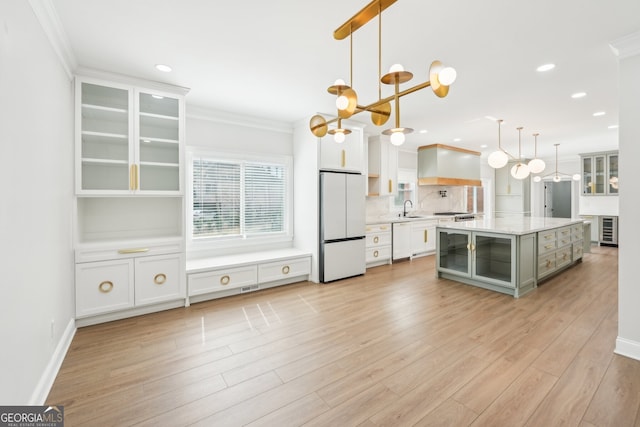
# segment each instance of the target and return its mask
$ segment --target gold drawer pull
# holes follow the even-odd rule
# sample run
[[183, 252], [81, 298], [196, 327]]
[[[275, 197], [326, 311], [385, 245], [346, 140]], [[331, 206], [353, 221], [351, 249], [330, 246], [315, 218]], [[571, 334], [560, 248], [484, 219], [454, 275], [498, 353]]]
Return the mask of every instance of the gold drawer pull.
[[149, 250], [149, 248], [133, 248], [129, 249], [122, 249], [118, 250], [118, 253], [121, 254], [128, 254], [139, 253], [148, 252]]
[[563, 260], [567, 258], [568, 256], [568, 254], [566, 253], [564, 253], [563, 258]]
[[341, 153], [341, 166], [344, 167], [346, 166], [346, 151], [343, 149]]
[[286, 266], [283, 266], [281, 272], [282, 270], [282, 274], [286, 274], [285, 275], [289, 273], [290, 271], [290, 267], [288, 265], [284, 265]]
[[379, 255], [378, 249], [377, 251], [376, 249], [373, 253], [374, 258], [375, 257], [378, 257]]
[[229, 284], [230, 280], [230, 276], [226, 275], [225, 275], [221, 277], [220, 282], [221, 285], [225, 285]]
[[380, 226], [380, 230], [387, 230], [387, 226]]
[[378, 243], [379, 241], [379, 237], [377, 236], [375, 236], [373, 240], [374, 243]]
[[546, 267], [549, 268], [551, 267], [551, 260], [549, 260], [551, 259], [547, 260]]
[[165, 283], [166, 281], [167, 276], [165, 274], [161, 273], [157, 274], [156, 274], [154, 278], [154, 283], [158, 285], [161, 285]]
[[426, 228], [424, 231], [424, 241], [425, 243], [428, 242], [428, 231]]
[[555, 246], [552, 245], [545, 245], [545, 249], [551, 249]]
[[553, 237], [553, 235], [545, 235], [544, 237], [545, 239], [549, 239]]
[[110, 281], [104, 281], [100, 283], [98, 287], [100, 292], [103, 293], [108, 293], [112, 291], [114, 286], [112, 282]]

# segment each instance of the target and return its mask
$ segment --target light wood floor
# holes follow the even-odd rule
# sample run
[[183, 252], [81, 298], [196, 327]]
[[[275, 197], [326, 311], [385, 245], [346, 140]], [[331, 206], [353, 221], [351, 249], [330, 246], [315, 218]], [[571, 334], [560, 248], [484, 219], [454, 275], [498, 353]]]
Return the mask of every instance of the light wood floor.
[[434, 277], [434, 256], [368, 270], [365, 276], [323, 285], [304, 283], [218, 300], [146, 316], [79, 329], [46, 403], [65, 405], [66, 426], [183, 426], [292, 426], [303, 425], [326, 426], [436, 426], [640, 426], [640, 362], [613, 354], [617, 328], [617, 248], [594, 247], [579, 265], [540, 286], [537, 290], [519, 299]]

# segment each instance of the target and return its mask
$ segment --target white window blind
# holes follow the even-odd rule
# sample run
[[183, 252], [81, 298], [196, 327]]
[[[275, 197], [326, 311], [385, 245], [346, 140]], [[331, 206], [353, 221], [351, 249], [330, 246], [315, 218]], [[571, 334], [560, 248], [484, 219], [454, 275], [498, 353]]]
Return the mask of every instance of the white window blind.
[[193, 159], [192, 169], [193, 179], [193, 238], [228, 236], [248, 237], [286, 231], [288, 166], [284, 164], [212, 159], [202, 157]]

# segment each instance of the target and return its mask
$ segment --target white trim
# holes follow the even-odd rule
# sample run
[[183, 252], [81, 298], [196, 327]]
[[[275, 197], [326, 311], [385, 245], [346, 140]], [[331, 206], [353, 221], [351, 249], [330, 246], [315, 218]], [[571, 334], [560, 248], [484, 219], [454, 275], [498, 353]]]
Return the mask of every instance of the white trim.
[[255, 117], [246, 116], [223, 111], [210, 109], [189, 104], [187, 106], [186, 117], [216, 123], [234, 125], [288, 134], [293, 134], [293, 125], [289, 123]]
[[74, 70], [77, 66], [77, 62], [68, 38], [55, 9], [52, 0], [28, 0], [38, 20], [60, 61], [69, 79], [73, 79]]
[[623, 59], [631, 57], [640, 54], [640, 31], [624, 36], [615, 40], [610, 43], [610, 46], [614, 53], [619, 59]]
[[76, 331], [75, 321], [72, 317], [69, 322], [59, 341], [57, 346], [38, 383], [30, 398], [29, 405], [42, 405], [44, 404], [70, 346]]
[[616, 347], [614, 353], [631, 358], [638, 360], [640, 360], [640, 342], [629, 340], [618, 336], [616, 340]]

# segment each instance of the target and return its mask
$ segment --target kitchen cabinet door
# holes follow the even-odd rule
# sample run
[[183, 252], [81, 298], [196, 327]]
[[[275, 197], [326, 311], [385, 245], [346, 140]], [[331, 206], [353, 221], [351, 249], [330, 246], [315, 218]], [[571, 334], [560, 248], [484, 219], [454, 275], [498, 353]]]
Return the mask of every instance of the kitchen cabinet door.
[[392, 248], [393, 260], [411, 257], [411, 223], [407, 222], [393, 223], [392, 240], [393, 241]]
[[369, 137], [368, 148], [369, 191], [369, 196], [382, 196], [395, 195], [398, 190], [398, 152], [397, 148], [387, 141], [385, 141], [379, 136]]
[[129, 259], [124, 260], [104, 261], [76, 264], [76, 317], [80, 318], [105, 313], [126, 309], [134, 306], [134, 271], [133, 260]]
[[319, 166], [321, 170], [343, 171], [364, 173], [364, 158], [363, 135], [362, 129], [356, 128], [351, 128], [352, 132], [346, 136], [345, 141], [341, 143], [336, 143], [332, 137], [328, 135], [320, 139], [320, 162]]
[[183, 281], [182, 267], [183, 263], [181, 254], [173, 254], [164, 256], [142, 257], [135, 259], [135, 306], [151, 304], [183, 298], [185, 297]]
[[418, 221], [412, 223], [411, 238], [411, 248], [412, 256], [434, 252], [436, 247], [435, 224], [437, 222], [426, 222]]

